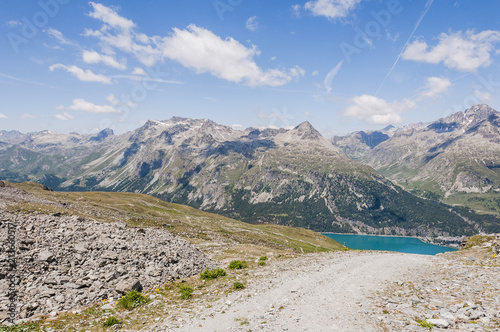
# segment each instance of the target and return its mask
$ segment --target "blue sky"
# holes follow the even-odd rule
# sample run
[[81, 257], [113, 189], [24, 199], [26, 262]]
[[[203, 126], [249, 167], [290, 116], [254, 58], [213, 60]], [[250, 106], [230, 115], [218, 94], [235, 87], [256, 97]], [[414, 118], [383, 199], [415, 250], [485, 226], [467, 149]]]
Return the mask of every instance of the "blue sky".
[[500, 101], [500, 1], [332, 0], [288, 1], [240, 0], [180, 1], [100, 1], [52, 0], [30, 1], [3, 0], [0, 4], [0, 72], [0, 129], [26, 132], [44, 130], [62, 133], [72, 132], [89, 133], [109, 127], [119, 133], [135, 129], [148, 119], [164, 120], [174, 116], [209, 119], [235, 128], [258, 127], [290, 127], [307, 120], [327, 136], [355, 131], [416, 122], [428, 122], [467, 108], [476, 103], [486, 103], [497, 109]]

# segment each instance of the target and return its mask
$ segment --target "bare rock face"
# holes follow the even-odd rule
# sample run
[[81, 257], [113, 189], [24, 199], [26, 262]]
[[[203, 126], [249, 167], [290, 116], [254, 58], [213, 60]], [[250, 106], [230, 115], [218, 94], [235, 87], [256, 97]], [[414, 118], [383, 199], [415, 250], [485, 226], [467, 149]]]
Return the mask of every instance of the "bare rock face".
[[[35, 315], [68, 310], [105, 299], [118, 299], [122, 294], [134, 289], [140, 291], [144, 288], [159, 286], [169, 281], [198, 274], [204, 269], [213, 265], [210, 259], [198, 249], [187, 242], [162, 229], [154, 228], [129, 228], [122, 223], [101, 223], [75, 216], [33, 215], [14, 215], [0, 208], [0, 323], [8, 317], [9, 297], [9, 283], [15, 279], [16, 297], [16, 319], [31, 317]], [[16, 247], [15, 256], [18, 267], [11, 271], [8, 256], [9, 245], [7, 220], [15, 223], [14, 242]]]

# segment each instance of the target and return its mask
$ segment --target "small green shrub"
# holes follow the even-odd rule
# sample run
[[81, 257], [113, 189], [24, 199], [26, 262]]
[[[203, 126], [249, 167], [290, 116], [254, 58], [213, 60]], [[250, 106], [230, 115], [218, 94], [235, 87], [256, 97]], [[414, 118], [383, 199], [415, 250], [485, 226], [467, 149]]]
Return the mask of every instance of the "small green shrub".
[[226, 276], [226, 272], [223, 269], [219, 268], [215, 268], [217, 269], [209, 270], [207, 269], [202, 272], [200, 276], [202, 280], [208, 280], [215, 279], [219, 277]]
[[245, 287], [245, 286], [242, 282], [236, 281], [238, 282], [234, 282], [233, 286], [235, 290], [236, 289], [238, 290], [240, 289], [244, 289]]
[[246, 261], [234, 260], [230, 262], [229, 267], [229, 268], [234, 270], [235, 269], [242, 269], [247, 268], [248, 265]]
[[268, 257], [266, 256], [261, 256], [259, 259], [259, 261], [267, 261], [268, 259]]
[[115, 316], [112, 316], [108, 317], [104, 323], [103, 322], [104, 327], [110, 327], [117, 324], [121, 324], [121, 323]]
[[190, 288], [192, 287], [186, 285], [182, 285], [179, 289], [180, 297], [182, 299], [188, 299], [192, 297], [192, 293], [194, 292], [193, 288]]
[[141, 293], [135, 290], [133, 290], [129, 292], [117, 302], [117, 307], [120, 307], [129, 310], [146, 303], [148, 302], [148, 299]]
[[0, 327], [0, 331], [5, 332], [29, 332], [35, 330], [39, 328], [38, 324], [34, 323], [22, 323], [20, 324], [16, 324], [8, 326], [6, 325], [1, 325]]
[[259, 261], [258, 264], [259, 266], [263, 266], [266, 265], [266, 262], [264, 261]]
[[425, 328], [429, 328], [429, 330], [433, 330], [431, 329], [435, 326], [434, 325], [430, 323], [425, 320], [420, 320], [416, 319], [416, 321], [420, 326]]

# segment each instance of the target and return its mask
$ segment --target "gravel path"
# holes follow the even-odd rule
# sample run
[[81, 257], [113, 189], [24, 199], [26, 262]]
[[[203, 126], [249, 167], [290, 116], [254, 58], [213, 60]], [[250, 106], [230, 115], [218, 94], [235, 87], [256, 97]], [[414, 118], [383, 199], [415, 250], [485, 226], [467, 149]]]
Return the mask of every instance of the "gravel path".
[[388, 282], [403, 280], [412, 273], [430, 266], [435, 258], [431, 256], [413, 255], [396, 253], [358, 252], [338, 252], [334, 253], [310, 255], [294, 259], [276, 260], [258, 271], [262, 275], [255, 277], [245, 290], [233, 293], [190, 317], [185, 317], [176, 331], [314, 331], [378, 331], [376, 316], [372, 313], [380, 310], [375, 307], [376, 293], [386, 287]]

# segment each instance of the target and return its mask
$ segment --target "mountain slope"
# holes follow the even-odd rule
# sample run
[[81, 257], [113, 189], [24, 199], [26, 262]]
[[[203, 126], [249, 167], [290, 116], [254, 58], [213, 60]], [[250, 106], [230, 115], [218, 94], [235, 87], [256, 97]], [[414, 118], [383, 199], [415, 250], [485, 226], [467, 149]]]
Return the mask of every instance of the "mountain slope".
[[[462, 197], [466, 194], [477, 199], [477, 194], [489, 193], [484, 197], [489, 197], [492, 204], [490, 209], [500, 212], [500, 202], [498, 194], [500, 190], [500, 113], [486, 105], [475, 105], [464, 112], [460, 112], [426, 125], [421, 125], [394, 133], [391, 137], [372, 148], [358, 149], [357, 159], [375, 168], [385, 176], [408, 189], [414, 190], [418, 193], [434, 198], [444, 198], [453, 203], [455, 197]], [[361, 145], [359, 140], [352, 143], [353, 139], [349, 135], [349, 139], [337, 139], [336, 144], [340, 146], [347, 152]]]
[[475, 233], [484, 226], [460, 217], [443, 204], [418, 198], [393, 185], [368, 166], [354, 162], [306, 122], [293, 129], [250, 129], [240, 131], [205, 120], [195, 120], [175, 117], [166, 121], [149, 121], [135, 131], [116, 136], [108, 131], [97, 136], [57, 135], [46, 132], [28, 134], [24, 141], [0, 149], [0, 175], [23, 179], [27, 177], [59, 190], [123, 191], [150, 194], [168, 201], [185, 204], [247, 222], [262, 222], [304, 227], [320, 231], [357, 232], [422, 235], [439, 234], [461, 235]]

